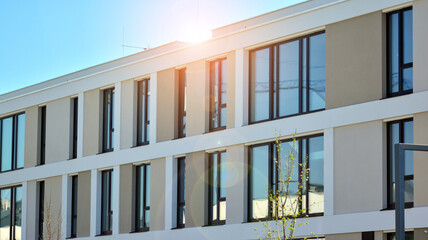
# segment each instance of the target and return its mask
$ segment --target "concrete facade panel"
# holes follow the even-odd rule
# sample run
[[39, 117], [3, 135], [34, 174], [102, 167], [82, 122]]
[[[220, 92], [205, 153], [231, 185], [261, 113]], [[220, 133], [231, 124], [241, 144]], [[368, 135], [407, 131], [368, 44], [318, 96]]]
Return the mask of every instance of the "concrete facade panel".
[[185, 194], [186, 205], [185, 218], [186, 221], [185, 224], [186, 227], [199, 227], [204, 226], [207, 222], [207, 200], [207, 187], [206, 189], [207, 172], [206, 163], [207, 161], [205, 152], [201, 151], [202, 152], [197, 152], [186, 154], [186, 161]]
[[25, 114], [25, 151], [24, 166], [25, 168], [29, 167], [33, 167], [37, 165], [38, 147], [38, 122], [39, 124], [38, 117], [38, 107], [36, 106], [26, 109]]
[[47, 239], [50, 233], [52, 237], [55, 236], [57, 229], [61, 229], [62, 209], [62, 197], [61, 193], [62, 189], [62, 177], [60, 176], [45, 179], [45, 184], [44, 207], [44, 211], [43, 213], [44, 217], [43, 236]]
[[137, 109], [136, 106], [136, 100], [135, 102], [136, 95], [134, 91], [135, 85], [135, 81], [131, 80], [121, 82], [121, 92], [122, 90], [121, 99], [121, 122], [120, 120], [121, 128], [121, 136], [120, 134], [121, 139], [120, 144], [121, 142], [121, 149], [129, 148], [135, 145], [136, 141], [136, 120], [135, 122]]
[[91, 171], [87, 171], [83, 172], [78, 172], [78, 194], [77, 217], [77, 237], [86, 237], [90, 236], [90, 224], [91, 202]]
[[101, 137], [100, 136], [101, 132], [100, 115], [101, 111], [100, 92], [98, 89], [93, 89], [95, 90], [88, 91], [84, 93], [84, 119], [83, 130], [84, 128], [83, 135], [83, 156], [93, 155], [100, 152], [100, 141]]
[[327, 240], [360, 240], [362, 239], [361, 236], [363, 234], [359, 233], [349, 233], [345, 234], [338, 234], [326, 235], [325, 238]]
[[417, 0], [413, 2], [413, 82], [413, 91], [418, 92], [428, 90], [428, 83], [427, 79], [428, 73], [428, 68], [425, 66], [428, 66], [428, 50], [426, 42], [428, 38], [428, 17], [426, 13], [428, 12], [428, 1], [424, 0]]
[[226, 106], [227, 104], [227, 111], [226, 128], [234, 128], [235, 126], [235, 79], [236, 75], [235, 70], [236, 61], [235, 56], [235, 52], [229, 52], [226, 57], [227, 59], [227, 85], [226, 89], [227, 99]]
[[151, 181], [150, 190], [150, 200], [151, 204], [150, 209], [150, 230], [156, 231], [157, 230], [164, 230], [165, 226], [165, 165], [166, 167], [165, 157], [160, 159], [156, 159], [151, 161], [151, 170], [150, 183]]
[[186, 136], [198, 135], [203, 133], [208, 132], [209, 101], [209, 76], [207, 75], [208, 67], [206, 61], [203, 60], [187, 64], [186, 68], [186, 90], [187, 99], [186, 104]]
[[[428, 190], [426, 184], [428, 181], [428, 175], [426, 174], [428, 170], [428, 153], [415, 151], [414, 154], [414, 206], [418, 207], [421, 206], [428, 206]], [[413, 119], [414, 123], [414, 143], [428, 145], [428, 111], [423, 113], [415, 114]]]
[[132, 164], [120, 165], [120, 222], [119, 233], [127, 233], [131, 232], [134, 228], [135, 214], [135, 208], [133, 207], [135, 204], [134, 197], [135, 199], [135, 174], [134, 167]]
[[176, 97], [175, 78], [175, 69], [169, 69], [162, 71], [158, 72], [158, 80], [157, 104], [158, 108], [157, 113], [157, 138], [158, 142], [160, 142], [174, 139], [177, 125], [176, 121], [177, 121]]

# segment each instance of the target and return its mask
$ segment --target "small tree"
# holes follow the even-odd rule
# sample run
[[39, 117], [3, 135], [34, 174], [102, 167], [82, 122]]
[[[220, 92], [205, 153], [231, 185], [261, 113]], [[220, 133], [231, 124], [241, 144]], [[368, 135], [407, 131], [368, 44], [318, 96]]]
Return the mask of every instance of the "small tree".
[[43, 217], [44, 217], [43, 224], [43, 230], [44, 228], [43, 236], [44, 237], [40, 239], [47, 240], [57, 240], [61, 239], [62, 235], [62, 221], [61, 206], [58, 207], [58, 209], [54, 209], [51, 199], [51, 196], [50, 196], [44, 206]]

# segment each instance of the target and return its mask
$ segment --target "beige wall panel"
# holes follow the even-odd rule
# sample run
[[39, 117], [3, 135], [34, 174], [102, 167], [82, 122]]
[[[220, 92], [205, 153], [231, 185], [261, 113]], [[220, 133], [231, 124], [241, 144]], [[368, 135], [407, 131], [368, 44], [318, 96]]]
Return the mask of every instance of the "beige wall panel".
[[101, 131], [100, 116], [101, 103], [100, 102], [100, 91], [97, 89], [89, 91], [84, 93], [84, 110], [83, 108], [84, 113], [83, 118], [84, 118], [83, 131], [83, 156], [93, 155], [99, 153], [100, 143], [99, 145]]
[[91, 171], [87, 171], [83, 172], [78, 172], [78, 194], [77, 217], [77, 237], [88, 237], [90, 234], [90, 223], [91, 201]]
[[246, 221], [246, 217], [245, 215], [247, 211], [246, 205], [247, 199], [246, 200], [247, 184], [247, 153], [246, 149], [244, 145], [235, 145], [227, 148], [226, 155], [226, 169], [228, 176], [231, 176], [230, 180], [226, 183], [226, 218], [227, 224], [239, 224]]
[[33, 167], [37, 165], [38, 147], [38, 106], [37, 106], [26, 109], [25, 114], [25, 148], [24, 167]]
[[428, 229], [425, 228], [421, 229], [422, 228], [416, 228], [418, 229], [414, 229], [414, 240], [427, 240], [428, 238], [427, 233], [424, 233], [424, 231]]
[[227, 100], [226, 105], [227, 103], [227, 111], [226, 128], [234, 128], [235, 126], [235, 52], [231, 52], [227, 54], [227, 89], [226, 87]]
[[361, 233], [348, 233], [346, 234], [336, 234], [326, 235], [325, 238], [327, 240], [361, 240]]
[[[428, 206], [428, 190], [426, 186], [428, 179], [428, 174], [426, 174], [428, 170], [428, 153], [415, 151], [414, 154], [414, 206]], [[428, 144], [428, 111], [423, 113], [415, 114], [413, 119], [414, 121], [414, 144]]]
[[187, 87], [186, 92], [187, 96], [186, 111], [186, 136], [190, 136], [197, 135], [204, 133], [208, 131], [208, 114], [209, 110], [208, 106], [209, 100], [209, 93], [208, 95], [209, 87], [209, 79], [205, 72], [209, 69], [204, 60], [193, 62], [194, 63], [187, 64], [186, 75], [187, 81], [186, 85]]
[[207, 161], [205, 152], [201, 151], [202, 152], [197, 152], [186, 154], [186, 169], [185, 192], [186, 206], [185, 217], [186, 221], [185, 226], [188, 227], [195, 227], [202, 226], [206, 224], [207, 208], [207, 191], [206, 186], [206, 163]]
[[151, 168], [150, 183], [151, 181], [150, 190], [150, 204], [151, 202], [150, 211], [150, 230], [165, 230], [165, 162], [165, 158], [159, 158], [161, 159], [151, 160]]
[[120, 228], [119, 233], [127, 233], [131, 232], [134, 228], [135, 212], [134, 205], [134, 192], [135, 187], [134, 168], [132, 164], [120, 165], [120, 224]]
[[175, 69], [169, 69], [162, 71], [158, 72], [157, 81], [157, 90], [158, 88], [157, 97], [157, 141], [160, 142], [169, 140], [174, 139], [175, 134], [176, 122], [176, 109], [175, 104], [176, 104], [175, 81]]
[[383, 16], [381, 12], [377, 12], [365, 15], [329, 25], [326, 26], [326, 109], [334, 108], [349, 105], [380, 99], [382, 98], [382, 84], [383, 44], [382, 40], [383, 34]]
[[381, 120], [372, 122], [337, 128], [334, 131], [334, 157], [335, 161], [334, 168], [334, 213], [337, 214], [370, 211], [382, 209], [383, 199], [382, 193], [383, 171], [383, 163], [382, 159], [383, 153], [383, 146], [382, 141], [383, 137], [383, 124]]
[[22, 207], [27, 207], [27, 216], [26, 235], [26, 239], [36, 239], [37, 228], [37, 217], [38, 219], [37, 210], [37, 205], [38, 201], [37, 196], [37, 182], [35, 181], [31, 181], [27, 182], [27, 203], [23, 202], [24, 206]]
[[71, 111], [70, 98], [64, 98], [58, 100], [47, 103], [46, 108], [46, 155], [45, 162], [50, 163], [67, 160], [71, 156], [69, 155], [70, 149], [70, 129]]
[[[67, 206], [62, 206], [62, 176], [53, 177], [45, 179], [45, 185], [44, 208], [44, 222], [45, 220], [43, 231], [44, 236], [46, 237], [48, 232], [54, 233], [59, 226], [57, 225], [59, 224], [58, 219], [62, 218], [62, 212], [61, 208]], [[47, 225], [47, 219], [51, 218], [51, 227], [49, 231]]]
[[375, 238], [373, 239], [378, 240], [386, 240], [386, 234], [385, 234], [381, 231], [375, 231], [375, 236], [374, 236]]
[[424, 0], [417, 0], [413, 2], [413, 45], [413, 62], [414, 92], [418, 92], [428, 90], [428, 82], [426, 76], [428, 76], [428, 50], [427, 46], [428, 32], [428, 14], [427, 16], [428, 8], [428, 1]]
[[121, 149], [129, 148], [133, 146], [135, 142], [134, 133], [136, 133], [136, 126], [134, 123], [134, 118], [136, 118], [136, 112], [137, 108], [135, 107], [134, 100], [135, 95], [134, 92], [135, 81], [131, 80], [123, 81], [121, 87], [121, 118]]

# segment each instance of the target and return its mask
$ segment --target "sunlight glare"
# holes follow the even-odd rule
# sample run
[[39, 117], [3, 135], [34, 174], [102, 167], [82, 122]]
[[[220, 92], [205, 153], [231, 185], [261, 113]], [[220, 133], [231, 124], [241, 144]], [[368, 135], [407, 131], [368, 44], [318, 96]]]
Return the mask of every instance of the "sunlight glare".
[[212, 37], [211, 30], [209, 30], [200, 26], [192, 26], [194, 27], [190, 27], [185, 31], [184, 32], [182, 37], [182, 41], [186, 42], [195, 43], [199, 43], [209, 39]]

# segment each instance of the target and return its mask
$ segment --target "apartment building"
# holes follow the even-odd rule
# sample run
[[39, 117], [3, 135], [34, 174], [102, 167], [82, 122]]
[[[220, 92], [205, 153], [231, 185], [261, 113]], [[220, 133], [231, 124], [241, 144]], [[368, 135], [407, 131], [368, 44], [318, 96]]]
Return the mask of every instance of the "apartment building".
[[[299, 194], [302, 208], [309, 217], [300, 219], [309, 223], [295, 230], [298, 238], [311, 237], [311, 231], [321, 238], [331, 240], [394, 240], [394, 183], [392, 145], [399, 142], [428, 144], [428, 46], [428, 0], [312, 0], [213, 30], [213, 38], [198, 44], [175, 42], [8, 93], [0, 96], [0, 239], [38, 239], [50, 233], [46, 223], [61, 229], [61, 238], [105, 239], [257, 239], [261, 225], [257, 220], [271, 217], [267, 196], [268, 190], [274, 188], [277, 177], [274, 173], [276, 153], [274, 141], [280, 135], [283, 149], [296, 149], [298, 163], [308, 163], [310, 170], [305, 192]], [[426, 187], [428, 163], [426, 154], [407, 153], [405, 163], [406, 239], [428, 240], [428, 191]], [[295, 146], [289, 141], [296, 136]], [[302, 181], [296, 174], [295, 182]]]

